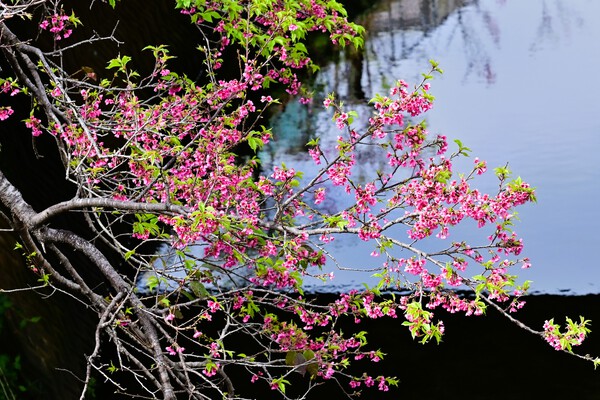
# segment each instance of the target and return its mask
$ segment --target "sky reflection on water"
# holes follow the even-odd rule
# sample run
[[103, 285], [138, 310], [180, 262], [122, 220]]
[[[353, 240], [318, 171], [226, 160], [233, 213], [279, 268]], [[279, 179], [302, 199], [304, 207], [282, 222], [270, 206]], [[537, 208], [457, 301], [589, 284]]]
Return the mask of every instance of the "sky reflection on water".
[[[447, 135], [450, 142], [456, 137], [473, 150], [472, 155], [487, 161], [490, 169], [508, 163], [513, 172], [537, 188], [538, 204], [520, 208], [521, 221], [514, 230], [525, 240], [525, 254], [531, 258], [534, 267], [526, 271], [516, 271], [525, 279], [534, 280], [533, 291], [556, 293], [566, 290], [579, 294], [600, 292], [600, 266], [597, 261], [596, 249], [600, 249], [600, 208], [598, 204], [600, 176], [600, 103], [597, 98], [600, 91], [600, 78], [595, 70], [600, 57], [600, 24], [596, 23], [600, 12], [600, 2], [592, 0], [494, 0], [453, 2], [461, 6], [447, 11], [439, 7], [451, 2], [385, 1], [366, 24], [371, 34], [366, 44], [360, 89], [368, 99], [398, 78], [415, 83], [426, 69], [431, 58], [439, 62], [445, 73], [432, 82], [432, 93], [436, 98], [434, 109], [426, 114], [430, 133]], [[336, 126], [327, 123], [330, 117], [316, 106], [310, 116], [297, 104], [290, 104], [284, 113], [275, 119], [274, 130], [279, 142], [264, 156], [266, 166], [283, 162], [299, 170], [314, 169], [299, 150], [309, 136], [336, 137]], [[356, 98], [356, 89], [348, 86], [349, 67], [342, 58], [341, 62], [323, 67], [317, 83], [322, 93], [334, 91], [346, 98], [346, 103], [363, 113], [368, 111], [364, 101]], [[333, 249], [345, 264], [377, 266], [380, 262], [368, 256], [373, 247], [360, 244], [350, 249], [338, 240]], [[403, 20], [392, 12], [400, 7], [429, 7], [429, 18]], [[337, 284], [355, 285], [366, 277], [337, 271]], [[476, 185], [485, 191], [493, 191], [497, 183], [491, 171]], [[473, 233], [467, 229], [454, 230], [452, 240], [467, 238]], [[471, 167], [472, 159], [455, 163], [455, 170], [464, 171]], [[366, 160], [362, 165], [367, 172], [378, 160]]]

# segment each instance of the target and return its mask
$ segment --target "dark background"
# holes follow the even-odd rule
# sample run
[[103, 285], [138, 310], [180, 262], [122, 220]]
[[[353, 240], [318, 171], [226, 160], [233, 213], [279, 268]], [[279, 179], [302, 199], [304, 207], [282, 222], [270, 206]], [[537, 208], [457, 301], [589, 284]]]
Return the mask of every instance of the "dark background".
[[[373, 373], [395, 376], [400, 379], [399, 387], [384, 393], [372, 389], [363, 393], [362, 399], [400, 399], [423, 398], [462, 399], [600, 399], [600, 370], [595, 370], [593, 364], [552, 348], [541, 337], [530, 334], [509, 321], [494, 309], [489, 308], [486, 316], [475, 316], [453, 315], [440, 310], [435, 314], [445, 322], [446, 333], [441, 344], [430, 343], [423, 345], [413, 340], [407, 328], [402, 326], [403, 318], [394, 319], [364, 320], [359, 329], [368, 331], [369, 345], [380, 349], [388, 355], [377, 365]], [[578, 296], [539, 295], [526, 297], [527, 305], [513, 316], [537, 330], [541, 330], [545, 320], [552, 318], [562, 326], [565, 316], [578, 320], [580, 315], [592, 320], [592, 333], [581, 346], [574, 348], [578, 353], [600, 356], [600, 295]], [[325, 398], [325, 394], [331, 399], [338, 398], [333, 389], [322, 394], [314, 393], [313, 399]]]

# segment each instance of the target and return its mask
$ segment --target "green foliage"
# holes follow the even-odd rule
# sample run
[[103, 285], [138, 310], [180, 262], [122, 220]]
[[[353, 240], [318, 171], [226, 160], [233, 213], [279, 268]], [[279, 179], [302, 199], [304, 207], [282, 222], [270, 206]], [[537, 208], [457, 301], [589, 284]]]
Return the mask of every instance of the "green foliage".
[[424, 344], [428, 342], [432, 339], [435, 339], [438, 344], [441, 342], [443, 333], [443, 324], [439, 323], [435, 324], [431, 322], [432, 313], [423, 309], [421, 303], [418, 301], [413, 301], [407, 305], [406, 314], [407, 320], [402, 323], [403, 326], [407, 326], [409, 329], [413, 338], [420, 338], [420, 342]]
[[129, 61], [131, 61], [131, 57], [126, 55], [124, 56], [119, 56], [109, 61], [107, 68], [107, 69], [111, 69], [116, 68], [124, 72], [126, 71], [126, 66]]
[[[17, 345], [4, 341], [3, 351], [7, 353], [0, 353], [0, 398], [8, 400], [16, 400], [26, 395], [31, 396], [41, 395], [39, 388], [31, 379], [31, 375], [27, 375], [26, 371], [23, 371], [22, 364], [21, 355], [17, 353]], [[31, 317], [22, 316], [19, 310], [11, 301], [7, 295], [0, 294], [0, 338], [5, 333], [6, 313], [10, 312], [20, 317], [19, 322], [19, 329], [25, 328], [28, 324], [37, 322], [41, 319], [39, 316]]]
[[205, 287], [201, 282], [197, 281], [191, 281], [189, 285], [192, 291], [196, 297], [200, 298], [204, 298], [208, 296], [209, 294]]
[[500, 167], [494, 168], [494, 171], [497, 177], [502, 181], [503, 181], [509, 177], [511, 176], [511, 170], [507, 167], [509, 166], [503, 166], [505, 167]]
[[5, 354], [0, 354], [0, 395], [3, 395], [5, 399], [9, 400], [12, 399], [18, 399], [17, 394], [27, 392], [27, 386], [20, 384], [21, 366], [21, 361], [20, 356], [12, 357]]
[[160, 235], [162, 231], [158, 224], [158, 217], [153, 214], [136, 214], [137, 221], [133, 225], [133, 233], [143, 237], [151, 236], [155, 237]]
[[432, 68], [432, 71], [436, 72], [440, 74], [443, 74], [443, 70], [440, 68], [439, 67], [439, 63], [432, 59], [430, 59], [429, 62]]
[[453, 141], [459, 146], [457, 154], [459, 155], [466, 156], [468, 157], [470, 152], [471, 152], [471, 149], [463, 145], [463, 144], [460, 140], [456, 139]]
[[[566, 324], [564, 333], [561, 331], [561, 327], [551, 319], [544, 324], [544, 338], [557, 350], [561, 350], [572, 353], [572, 347], [580, 345], [591, 331], [589, 327], [591, 321], [585, 319], [584, 317], [580, 316], [579, 322], [575, 322], [570, 318], [566, 316]], [[583, 358], [593, 361], [594, 366], [598, 365], [597, 360], [599, 359], [593, 359], [589, 356], [584, 356]]]
[[512, 181], [508, 183], [508, 188], [516, 192], [522, 193], [526, 194], [529, 200], [533, 202], [537, 201], [535, 194], [535, 188], [530, 187], [527, 185], [525, 185], [521, 178], [522, 177], [518, 177]]
[[120, 369], [114, 365], [112, 359], [110, 362], [110, 365], [106, 367], [107, 371], [112, 374], [118, 371]]

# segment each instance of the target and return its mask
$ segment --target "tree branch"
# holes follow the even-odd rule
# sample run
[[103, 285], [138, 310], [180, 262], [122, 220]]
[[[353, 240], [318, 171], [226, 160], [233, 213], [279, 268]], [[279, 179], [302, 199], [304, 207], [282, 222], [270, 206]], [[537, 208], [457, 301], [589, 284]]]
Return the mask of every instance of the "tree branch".
[[121, 211], [144, 212], [164, 213], [168, 215], [186, 215], [190, 212], [188, 208], [167, 203], [149, 203], [129, 201], [121, 201], [108, 198], [76, 198], [71, 200], [65, 201], [51, 206], [32, 217], [31, 218], [28, 225], [32, 228], [36, 228], [42, 225], [55, 216], [64, 212], [75, 210], [83, 210], [87, 208], [106, 208]]

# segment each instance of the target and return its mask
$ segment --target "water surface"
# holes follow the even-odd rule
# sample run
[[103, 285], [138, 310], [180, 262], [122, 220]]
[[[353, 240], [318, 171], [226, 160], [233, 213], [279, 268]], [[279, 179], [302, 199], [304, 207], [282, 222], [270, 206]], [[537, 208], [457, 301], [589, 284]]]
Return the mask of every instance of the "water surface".
[[[337, 92], [353, 108], [368, 116], [366, 100], [399, 78], [414, 83], [427, 68], [429, 59], [437, 59], [445, 73], [432, 82], [432, 93], [436, 98], [436, 105], [426, 116], [430, 132], [447, 135], [450, 142], [456, 137], [473, 150], [472, 155], [487, 161], [490, 167], [508, 164], [515, 173], [537, 188], [538, 203], [520, 208], [521, 221], [514, 230], [524, 239], [526, 255], [532, 259], [533, 267], [526, 271], [518, 271], [523, 278], [534, 280], [533, 290], [548, 293], [598, 293], [600, 289], [600, 268], [596, 254], [600, 247], [600, 158], [597, 154], [600, 144], [600, 77], [596, 71], [600, 55], [600, 2], [592, 0], [547, 0], [409, 1], [382, 1], [365, 21], [369, 34], [362, 63], [348, 62], [343, 55], [339, 61], [324, 66], [316, 82], [317, 99], [332, 91]], [[332, 143], [338, 133], [328, 114], [315, 105], [310, 110], [293, 102], [274, 121], [274, 131], [278, 141], [263, 156], [266, 168], [285, 162], [288, 166], [314, 173], [315, 169], [302, 150], [307, 138], [320, 135], [322, 141]], [[332, 249], [343, 265], [358, 268], [376, 267], [382, 262], [369, 256], [373, 246], [337, 240]], [[336, 270], [336, 287], [357, 285], [369, 276]], [[362, 158], [357, 175], [368, 173], [387, 161], [367, 157]], [[492, 192], [497, 184], [492, 172], [477, 181], [480, 188]], [[468, 228], [453, 232], [453, 241], [473, 236]], [[466, 171], [472, 160], [455, 163], [456, 170]]]

